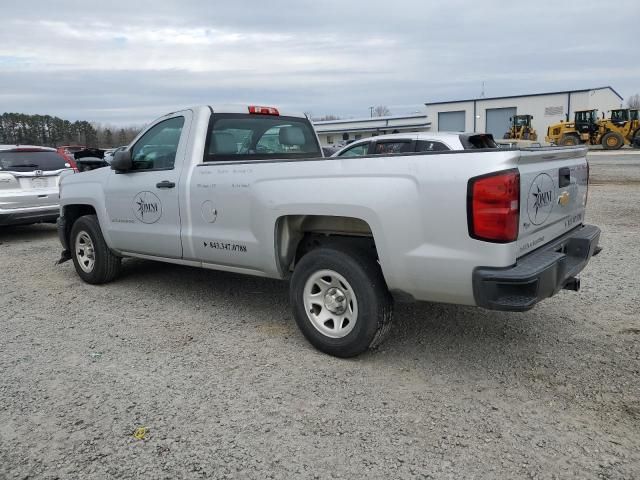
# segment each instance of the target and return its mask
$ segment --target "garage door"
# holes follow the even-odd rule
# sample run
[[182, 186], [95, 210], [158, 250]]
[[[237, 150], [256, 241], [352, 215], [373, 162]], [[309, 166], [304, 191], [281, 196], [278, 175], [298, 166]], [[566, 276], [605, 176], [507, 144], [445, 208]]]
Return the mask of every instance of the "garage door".
[[516, 115], [517, 109], [514, 107], [504, 108], [486, 109], [486, 127], [485, 132], [493, 135], [497, 139], [502, 139], [510, 127], [510, 118]]
[[438, 130], [441, 131], [465, 132], [465, 111], [456, 111], [452, 112], [438, 112]]

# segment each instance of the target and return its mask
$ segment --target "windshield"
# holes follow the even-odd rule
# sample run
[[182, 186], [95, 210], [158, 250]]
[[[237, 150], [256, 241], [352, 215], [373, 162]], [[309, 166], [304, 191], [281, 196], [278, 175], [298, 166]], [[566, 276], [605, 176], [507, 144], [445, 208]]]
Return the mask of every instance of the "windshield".
[[526, 116], [516, 116], [515, 119], [515, 125], [518, 126], [528, 126], [528, 117]]
[[69, 167], [64, 158], [56, 152], [48, 151], [0, 151], [0, 170], [8, 170], [20, 172], [24, 172], [38, 170], [48, 171], [64, 169]]
[[208, 136], [205, 161], [261, 159], [279, 158], [277, 159], [322, 157], [321, 150], [310, 122], [305, 118], [241, 114], [222, 114], [214, 116], [214, 120]]
[[613, 110], [611, 113], [611, 120], [616, 121], [627, 121], [629, 118], [629, 111], [627, 110]]

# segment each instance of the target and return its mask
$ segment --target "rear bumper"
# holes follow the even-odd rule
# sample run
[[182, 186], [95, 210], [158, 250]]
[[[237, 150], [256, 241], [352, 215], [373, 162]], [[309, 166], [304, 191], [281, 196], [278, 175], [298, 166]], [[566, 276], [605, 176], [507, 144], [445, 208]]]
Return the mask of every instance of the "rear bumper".
[[19, 225], [23, 225], [44, 222], [55, 222], [55, 221], [59, 214], [59, 206], [48, 206], [46, 207], [34, 207], [14, 209], [0, 209], [0, 226]]
[[599, 252], [598, 244], [600, 235], [600, 228], [590, 225], [585, 225], [519, 259], [514, 266], [505, 268], [478, 267], [473, 272], [473, 288], [476, 305], [492, 310], [523, 311], [531, 309], [536, 303], [555, 294], [562, 288], [577, 290], [580, 286], [575, 276], [584, 269], [591, 257]]

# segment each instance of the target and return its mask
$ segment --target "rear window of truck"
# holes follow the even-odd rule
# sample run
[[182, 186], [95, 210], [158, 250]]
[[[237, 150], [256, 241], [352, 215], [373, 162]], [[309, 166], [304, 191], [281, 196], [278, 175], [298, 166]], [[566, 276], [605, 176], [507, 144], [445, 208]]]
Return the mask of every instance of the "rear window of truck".
[[308, 120], [301, 118], [269, 115], [227, 114], [214, 115], [210, 124], [205, 152], [205, 161], [232, 161], [270, 159], [288, 159], [322, 157], [322, 153], [312, 126]]
[[52, 151], [33, 151], [26, 150], [22, 151], [0, 151], [0, 170], [7, 170], [19, 172], [30, 172], [35, 170], [50, 171], [64, 169], [69, 167], [64, 158], [56, 152]]

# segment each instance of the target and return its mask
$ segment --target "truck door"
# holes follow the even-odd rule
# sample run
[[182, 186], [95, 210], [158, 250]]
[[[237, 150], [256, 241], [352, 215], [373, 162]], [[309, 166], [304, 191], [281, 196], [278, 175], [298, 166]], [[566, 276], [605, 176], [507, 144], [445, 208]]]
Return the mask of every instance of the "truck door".
[[179, 196], [180, 176], [183, 170], [192, 115], [190, 111], [176, 113], [169, 117], [165, 117], [148, 128], [130, 149], [133, 167], [127, 172], [111, 172], [105, 191], [105, 202], [109, 224], [109, 232], [113, 247], [121, 251], [170, 258], [182, 258], [181, 227], [179, 211]]

